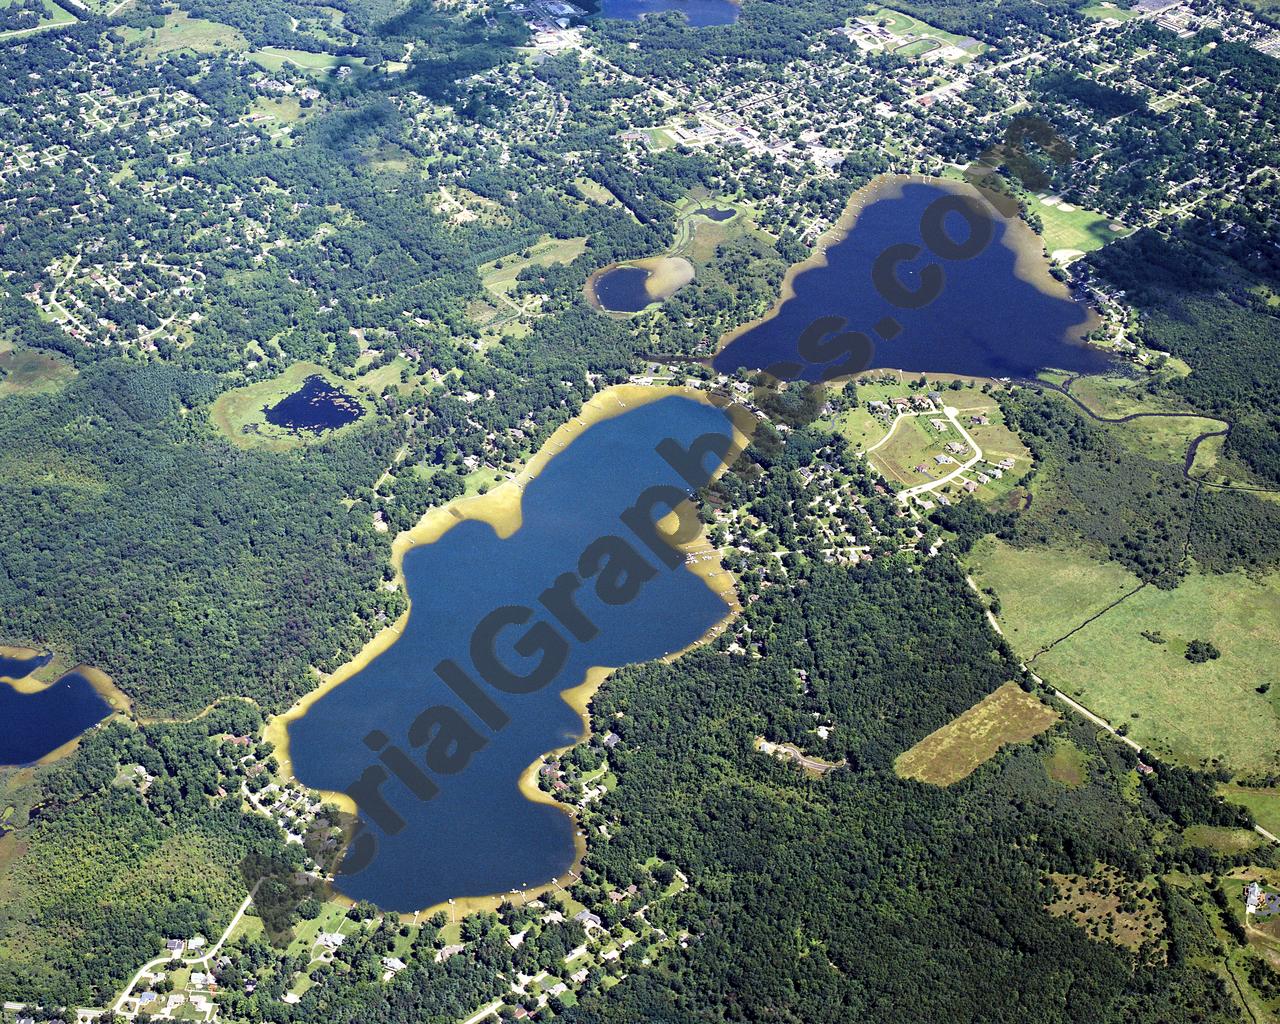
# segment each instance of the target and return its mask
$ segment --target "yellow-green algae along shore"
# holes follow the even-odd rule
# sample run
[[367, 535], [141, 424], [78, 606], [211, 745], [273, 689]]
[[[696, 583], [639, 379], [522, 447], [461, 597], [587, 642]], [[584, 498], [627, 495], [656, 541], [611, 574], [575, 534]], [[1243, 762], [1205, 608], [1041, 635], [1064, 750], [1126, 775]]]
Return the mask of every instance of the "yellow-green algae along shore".
[[[683, 397], [723, 409], [732, 420], [735, 444], [726, 463], [717, 469], [712, 479], [722, 474], [748, 441], [756, 420], [744, 409], [721, 396], [692, 388], [625, 384], [606, 388], [585, 403], [577, 416], [561, 425], [518, 473], [486, 494], [465, 496], [427, 512], [415, 526], [397, 535], [391, 544], [395, 584], [408, 590], [402, 569], [405, 556], [412, 548], [436, 542], [458, 523], [471, 520], [488, 523], [502, 540], [510, 537], [522, 526], [522, 496], [525, 487], [561, 452], [590, 427], [647, 404], [669, 397]], [[303, 717], [316, 701], [361, 671], [399, 639], [412, 611], [410, 607], [393, 623], [377, 634], [353, 659], [323, 679], [320, 685], [266, 725], [265, 737], [273, 743], [282, 773], [296, 779], [289, 751], [289, 724]], [[717, 634], [739, 610], [732, 574], [716, 559], [685, 565], [730, 606], [728, 612], [698, 642], [665, 657], [668, 662]], [[582, 719], [582, 731], [574, 743], [544, 753], [554, 755], [570, 748], [589, 734], [589, 701], [614, 667], [598, 666], [589, 668], [583, 681], [560, 692], [562, 698]], [[463, 913], [495, 909], [510, 896], [509, 892], [484, 896], [462, 897], [421, 910], [422, 915], [445, 909]], [[551, 804], [573, 818], [573, 811], [537, 788], [538, 759], [525, 769], [517, 784], [523, 796], [531, 801]], [[586, 851], [583, 836], [574, 829], [575, 858], [565, 875], [529, 886], [530, 890], [572, 885]], [[323, 797], [350, 815], [358, 813], [354, 801], [345, 793], [321, 790]], [[685, 552], [707, 546], [704, 536], [682, 546]], [[350, 899], [335, 891], [333, 898], [349, 904]], [[676, 515], [673, 511], [663, 522], [667, 526]]]
[[[992, 217], [1005, 228], [998, 241], [1012, 252], [1015, 258], [1014, 275], [1043, 293], [1058, 299], [1073, 301], [1068, 287], [1052, 276], [1041, 238], [1020, 218], [1003, 216], [989, 198], [994, 192], [962, 181], [914, 174], [890, 174], [878, 177], [852, 194], [839, 218], [819, 239], [813, 252], [803, 260], [789, 267], [784, 276], [778, 298], [766, 313], [725, 333], [718, 341], [712, 359], [739, 337], [776, 317], [785, 303], [796, 297], [795, 280], [803, 272], [828, 266], [827, 250], [847, 240], [863, 210], [879, 201], [902, 198], [905, 186], [912, 184], [929, 185], [958, 195], [981, 196], [990, 208]], [[1082, 304], [1086, 312], [1086, 321], [1077, 328], [1081, 337], [1097, 328], [1101, 322], [1092, 307]]]
[[[108, 674], [95, 667], [81, 664], [68, 669], [56, 658], [21, 678], [0, 675], [0, 685], [7, 685], [21, 694], [34, 694], [47, 689], [69, 674], [78, 674], [84, 677], [109, 706], [112, 714], [130, 715], [132, 706], [129, 697], [117, 687]], [[76, 749], [80, 739], [86, 733], [82, 732], [46, 754], [34, 763], [42, 765], [61, 759]], [[43, 653], [32, 648], [0, 645], [0, 657], [26, 659], [35, 657]]]
[[648, 272], [644, 284], [645, 290], [652, 304], [662, 302], [693, 281], [696, 273], [692, 263], [683, 256], [662, 255], [609, 264], [593, 272], [588, 278], [584, 286], [584, 293], [589, 304], [596, 310], [616, 316], [631, 316], [644, 310], [631, 311], [610, 309], [602, 304], [596, 292], [596, 283], [604, 275], [618, 269], [640, 269]]

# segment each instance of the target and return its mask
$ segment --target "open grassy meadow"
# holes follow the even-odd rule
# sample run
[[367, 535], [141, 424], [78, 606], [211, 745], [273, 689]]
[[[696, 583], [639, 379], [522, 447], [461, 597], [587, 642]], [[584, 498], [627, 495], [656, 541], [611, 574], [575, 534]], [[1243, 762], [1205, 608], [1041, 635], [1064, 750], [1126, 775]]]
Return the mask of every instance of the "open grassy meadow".
[[894, 769], [900, 776], [945, 787], [965, 778], [994, 755], [1003, 745], [1025, 742], [1047, 729], [1060, 719], [1060, 714], [1013, 682], [1008, 682], [948, 723], [924, 738], [895, 760]]
[[545, 236], [539, 242], [519, 252], [482, 264], [479, 268], [482, 283], [487, 290], [504, 297], [514, 288], [517, 276], [528, 267], [571, 263], [586, 251], [587, 238], [554, 239]]
[[155, 60], [167, 53], [185, 51], [200, 53], [211, 53], [246, 50], [249, 44], [237, 29], [215, 22], [191, 17], [181, 10], [176, 10], [165, 16], [163, 27], [140, 29], [128, 28], [122, 31], [127, 43], [142, 41], [142, 57], [147, 60]]
[[[44, 14], [38, 25], [32, 28], [0, 31], [0, 42], [9, 39], [17, 39], [39, 32], [63, 27], [77, 23], [79, 19], [69, 11], [50, 0], [43, 0]], [[0, 0], [0, 7], [6, 7], [10, 5], [11, 0]]]
[[1140, 12], [1132, 8], [1122, 7], [1112, 3], [1104, 2], [1079, 9], [1080, 13], [1086, 17], [1097, 20], [1108, 19], [1114, 19], [1121, 22], [1127, 21], [1140, 16]]
[[44, 352], [30, 349], [6, 347], [5, 343], [0, 343], [0, 397], [7, 395], [42, 393], [56, 390], [76, 375], [76, 369], [63, 358]]
[[251, 60], [268, 72], [279, 72], [286, 66], [298, 69], [316, 78], [326, 77], [337, 68], [347, 66], [351, 68], [354, 75], [368, 70], [364, 58], [342, 57], [327, 53], [316, 53], [300, 50], [275, 47], [265, 47], [261, 50], [253, 51], [248, 55]]
[[1050, 779], [1070, 789], [1077, 789], [1088, 780], [1088, 756], [1067, 737], [1056, 737], [1053, 743], [1052, 750], [1045, 759], [1046, 772]]
[[1280, 787], [1255, 787], [1233, 782], [1219, 786], [1219, 793], [1231, 802], [1247, 808], [1259, 825], [1276, 835], [1280, 835]]
[[[1171, 592], [1147, 586], [1036, 659], [1032, 668], [1045, 679], [1117, 725], [1127, 724], [1131, 737], [1162, 755], [1196, 765], [1220, 761], [1237, 771], [1268, 771], [1280, 765], [1280, 723], [1275, 694], [1257, 690], [1280, 679], [1280, 576], [1256, 579], [1239, 573], [1213, 576], [1192, 575]], [[1220, 658], [1197, 664], [1184, 657], [1191, 640], [1207, 640], [1220, 651]], [[1026, 599], [1020, 606], [1017, 588], [1008, 588], [1002, 599], [1002, 615], [1027, 615]]]
[[1115, 563], [1098, 561], [1079, 551], [1045, 547], [1019, 548], [990, 536], [975, 545], [965, 560], [969, 573], [981, 590], [993, 589], [1000, 608], [996, 618], [1017, 654], [1028, 659], [1139, 585], [1137, 578]]

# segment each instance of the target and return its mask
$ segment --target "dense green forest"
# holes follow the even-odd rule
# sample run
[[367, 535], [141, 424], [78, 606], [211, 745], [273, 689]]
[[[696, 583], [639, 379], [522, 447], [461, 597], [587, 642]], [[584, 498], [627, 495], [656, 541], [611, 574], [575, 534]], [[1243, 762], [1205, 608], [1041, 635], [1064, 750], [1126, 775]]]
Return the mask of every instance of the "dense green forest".
[[[1122, 438], [1120, 428], [1090, 420], [1062, 396], [1026, 387], [1001, 398], [1007, 420], [1029, 446], [1038, 464], [1029, 508], [1017, 515], [1012, 534], [1026, 543], [1081, 542], [1131, 569], [1138, 577], [1169, 588], [1192, 567], [1187, 556], [1204, 571], [1226, 572], [1236, 568], [1268, 568], [1280, 563], [1280, 507], [1253, 494], [1229, 489], [1203, 488], [1184, 475], [1182, 465], [1133, 450]], [[980, 528], [991, 529], [990, 522], [978, 522]]]
[[8, 538], [0, 572], [0, 634], [42, 649], [59, 649], [107, 670], [145, 713], [194, 711], [230, 692], [278, 707], [312, 686], [311, 664], [335, 666], [365, 640], [376, 614], [396, 615], [402, 597], [378, 588], [389, 556], [388, 540], [341, 505], [351, 481], [377, 477], [397, 443], [393, 429], [376, 424], [292, 458], [234, 450], [189, 408], [207, 401], [214, 379], [161, 364], [142, 366], [105, 362], [90, 367], [53, 396], [7, 397], [0, 423], [0, 446], [5, 451], [3, 531]]
[[[43, 771], [38, 782], [3, 791], [20, 813], [12, 823], [23, 827], [21, 855], [0, 881], [0, 989], [7, 999], [31, 1000], [47, 1006], [102, 1005], [142, 963], [156, 956], [166, 938], [216, 937], [247, 892], [241, 866], [252, 854], [283, 864], [300, 864], [300, 847], [287, 847], [278, 829], [268, 819], [240, 811], [240, 749], [218, 742], [219, 734], [251, 734], [261, 727], [261, 714], [246, 702], [230, 700], [191, 724], [156, 724], [140, 728], [114, 721], [90, 733], [69, 762]], [[145, 789], [119, 779], [120, 768], [139, 764], [152, 779]]]

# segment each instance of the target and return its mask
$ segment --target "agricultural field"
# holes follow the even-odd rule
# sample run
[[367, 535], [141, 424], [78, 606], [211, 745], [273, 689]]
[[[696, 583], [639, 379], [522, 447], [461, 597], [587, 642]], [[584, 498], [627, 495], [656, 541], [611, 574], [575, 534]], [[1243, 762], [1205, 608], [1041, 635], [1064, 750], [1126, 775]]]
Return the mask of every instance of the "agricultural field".
[[[59, 28], [74, 24], [79, 20], [74, 14], [50, 0], [43, 0], [44, 13], [36, 26], [29, 28], [12, 29], [0, 32], [0, 41], [19, 38], [38, 32]], [[6, 8], [12, 5], [13, 0], [0, 0], [0, 8]]]
[[[1280, 718], [1271, 684], [1280, 678], [1280, 577], [1273, 575], [1260, 579], [1239, 573], [1211, 576], [1191, 575], [1172, 591], [1146, 586], [1037, 658], [1032, 666], [1037, 673], [1119, 727], [1123, 724], [1134, 739], [1162, 755], [1195, 765], [1222, 764], [1236, 771], [1269, 771], [1280, 765]], [[1029, 566], [1021, 566], [1022, 588], [1006, 584], [1001, 599], [1002, 615], [1026, 616], [1028, 607], [1051, 605], [1058, 589], [1033, 580]], [[1188, 646], [1192, 640], [1208, 641], [1221, 655], [1198, 664], [1186, 658]], [[1039, 586], [1046, 595], [1031, 605], [1019, 598]]]
[[994, 590], [996, 620], [1018, 654], [1028, 659], [1140, 585], [1138, 579], [1115, 563], [1098, 561], [1079, 551], [1045, 547], [1015, 547], [994, 537], [986, 537], [973, 547], [965, 563], [979, 590]]
[[1060, 714], [1013, 682], [1007, 682], [953, 720], [927, 736], [897, 758], [894, 764], [895, 771], [902, 777], [941, 786], [947, 786], [964, 779], [993, 756], [1003, 745], [1026, 742], [1047, 729], [1060, 719]]
[[142, 42], [141, 56], [144, 60], [153, 61], [168, 53], [178, 52], [209, 53], [246, 50], [248, 45], [243, 35], [235, 28], [215, 22], [191, 17], [183, 11], [177, 9], [165, 17], [163, 27], [143, 29], [128, 28], [123, 30], [126, 43]]

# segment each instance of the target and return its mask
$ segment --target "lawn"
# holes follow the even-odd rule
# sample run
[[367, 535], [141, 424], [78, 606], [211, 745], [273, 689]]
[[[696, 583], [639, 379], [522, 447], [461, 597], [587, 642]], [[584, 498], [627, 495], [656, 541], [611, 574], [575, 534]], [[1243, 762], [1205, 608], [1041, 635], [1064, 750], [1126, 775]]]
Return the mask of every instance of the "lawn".
[[257, 447], [275, 451], [283, 451], [330, 438], [339, 432], [352, 429], [366, 421], [364, 417], [335, 430], [314, 433], [307, 431], [292, 432], [267, 423], [263, 411], [299, 389], [306, 378], [316, 373], [357, 398], [368, 412], [370, 404], [357, 393], [355, 385], [339, 378], [318, 364], [303, 362], [293, 364], [276, 377], [225, 392], [218, 397], [209, 411], [214, 426], [234, 445], [241, 448]]
[[895, 760], [894, 767], [899, 776], [945, 787], [965, 778], [994, 755], [1003, 745], [1025, 742], [1052, 726], [1061, 715], [1013, 682], [1007, 682], [950, 722], [924, 738]]
[[986, 46], [973, 39], [948, 32], [907, 14], [884, 6], [860, 20], [877, 24], [884, 21], [884, 27], [902, 42], [891, 51], [900, 56], [920, 56], [944, 46], [958, 47], [966, 50], [966, 56], [961, 60], [967, 60], [985, 50]]
[[[1160, 754], [1193, 764], [1209, 764], [1217, 759], [1233, 770], [1269, 771], [1280, 765], [1280, 724], [1275, 693], [1260, 694], [1257, 687], [1280, 679], [1280, 575], [1257, 579], [1238, 573], [1213, 576], [1192, 575], [1170, 592], [1147, 586], [1035, 660], [1034, 671], [1116, 725], [1127, 724], [1131, 737]], [[1192, 639], [1208, 640], [1222, 653], [1218, 659], [1195, 665], [1184, 656]], [[1017, 587], [1002, 596], [1002, 613], [1028, 614], [1026, 601], [1020, 608]], [[1032, 599], [1031, 607], [1044, 608], [1046, 601]]]
[[163, 26], [157, 29], [123, 29], [126, 43], [143, 42], [142, 55], [144, 59], [154, 60], [167, 53], [185, 50], [198, 53], [211, 53], [246, 50], [248, 43], [239, 31], [227, 25], [188, 16], [184, 11], [177, 10], [165, 17]]
[[990, 536], [976, 544], [966, 558], [967, 569], [981, 590], [992, 589], [999, 603], [998, 623], [1017, 653], [1027, 659], [1139, 585], [1137, 578], [1113, 562], [1096, 561], [1081, 551], [1042, 547], [1018, 548]]
[[1113, 230], [1111, 219], [1101, 213], [1072, 206], [1059, 197], [1038, 195], [1028, 197], [1029, 210], [1039, 216], [1043, 226], [1043, 241], [1050, 254], [1063, 261], [1067, 261], [1081, 254], [1098, 249], [1110, 242], [1131, 234], [1134, 229], [1121, 225]]

